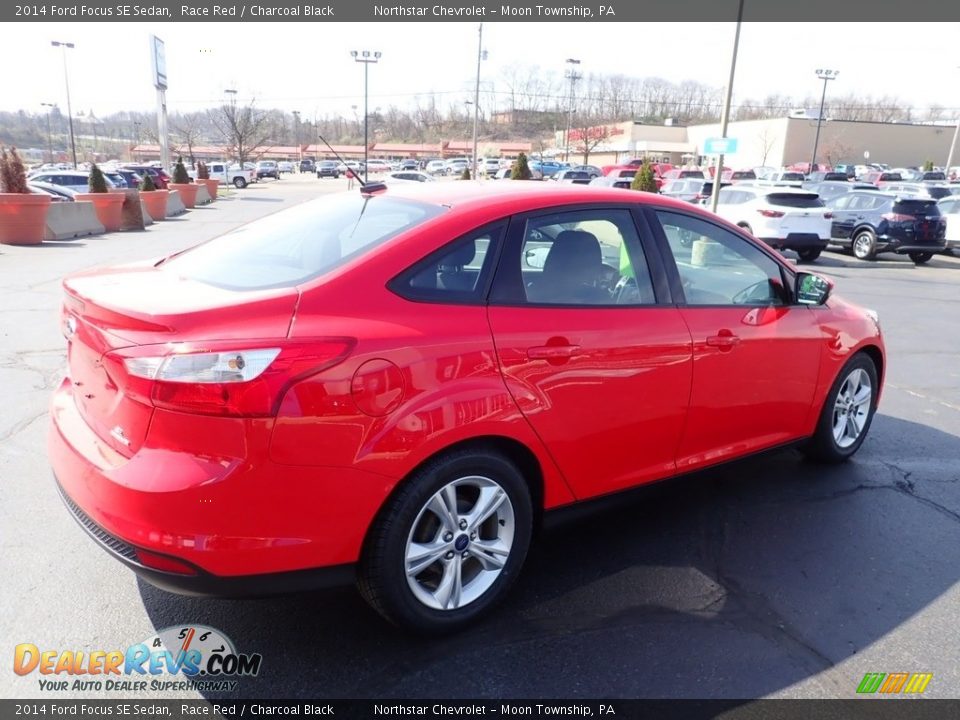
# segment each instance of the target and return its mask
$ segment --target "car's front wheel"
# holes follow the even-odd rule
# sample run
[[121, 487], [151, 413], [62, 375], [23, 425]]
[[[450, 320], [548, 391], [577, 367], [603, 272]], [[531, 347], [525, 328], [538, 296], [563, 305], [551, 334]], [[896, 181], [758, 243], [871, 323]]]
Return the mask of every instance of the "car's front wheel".
[[921, 265], [927, 263], [933, 257], [933, 253], [925, 252], [914, 252], [909, 254], [910, 259], [917, 265]]
[[246, 179], [240, 177], [235, 178], [233, 183], [237, 189], [241, 189], [245, 188], [247, 184]]
[[821, 255], [822, 249], [820, 248], [812, 248], [800, 250], [798, 252], [799, 259], [804, 262], [813, 262]]
[[879, 387], [877, 368], [872, 359], [864, 353], [858, 353], [842, 368], [828, 394], [813, 437], [801, 450], [812, 459], [828, 463], [840, 463], [850, 458], [861, 446], [869, 429], [876, 409]]
[[472, 623], [502, 599], [519, 573], [529, 546], [533, 517], [530, 491], [519, 469], [507, 458], [492, 450], [465, 449], [442, 456], [417, 470], [382, 511], [369, 533], [359, 567], [357, 584], [366, 601], [388, 620], [406, 629], [429, 633], [450, 632]]

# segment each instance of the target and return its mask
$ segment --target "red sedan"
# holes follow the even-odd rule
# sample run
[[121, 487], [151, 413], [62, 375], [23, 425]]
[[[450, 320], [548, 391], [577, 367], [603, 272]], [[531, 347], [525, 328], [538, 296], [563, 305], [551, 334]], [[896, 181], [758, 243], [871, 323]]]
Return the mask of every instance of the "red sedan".
[[176, 592], [223, 595], [267, 594], [356, 577], [363, 597], [392, 622], [425, 631], [451, 630], [472, 621], [502, 598], [522, 568], [537, 518], [546, 511], [791, 443], [820, 460], [839, 463], [854, 454], [865, 439], [880, 396], [885, 360], [877, 317], [833, 295], [830, 281], [797, 269], [732, 224], [689, 204], [631, 190], [518, 182], [495, 188], [465, 183], [336, 194], [264, 218], [162, 261], [87, 272], [66, 278], [62, 322], [68, 343], [69, 375], [53, 396], [49, 455], [68, 510], [102, 546], [149, 581]]

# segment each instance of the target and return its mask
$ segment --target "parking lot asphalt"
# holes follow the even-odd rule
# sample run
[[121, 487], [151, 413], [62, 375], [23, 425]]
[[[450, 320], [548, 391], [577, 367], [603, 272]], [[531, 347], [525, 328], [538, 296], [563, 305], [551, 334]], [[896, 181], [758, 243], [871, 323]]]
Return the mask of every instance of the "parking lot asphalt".
[[[346, 188], [345, 182], [287, 175], [279, 182], [264, 182], [142, 232], [112, 234], [32, 248], [0, 247], [0, 383], [5, 391], [0, 423], [0, 649], [9, 659], [17, 642], [53, 649], [122, 650], [171, 625], [204, 623], [225, 632], [240, 651], [264, 655], [260, 675], [243, 680], [233, 696], [252, 698], [747, 698], [758, 697], [851, 698], [865, 672], [932, 672], [926, 696], [960, 698], [960, 625], [960, 276], [960, 259], [939, 255], [923, 268], [897, 256], [866, 264], [846, 255], [826, 253], [812, 267], [836, 279], [839, 294], [879, 311], [890, 357], [885, 390], [870, 435], [853, 462], [828, 468], [805, 462], [796, 451], [782, 451], [641, 490], [611, 508], [551, 527], [538, 538], [514, 592], [492, 617], [456, 637], [429, 640], [410, 637], [383, 623], [350, 588], [260, 600], [202, 600], [171, 595], [142, 583], [89, 540], [60, 504], [46, 461], [47, 402], [65, 367], [64, 343], [57, 320], [62, 275], [90, 266], [162, 256], [318, 194]], [[7, 665], [0, 673], [0, 697], [118, 697], [117, 693], [87, 691], [45, 695], [36, 675], [16, 677]], [[193, 697], [195, 692], [147, 692], [137, 697]]]

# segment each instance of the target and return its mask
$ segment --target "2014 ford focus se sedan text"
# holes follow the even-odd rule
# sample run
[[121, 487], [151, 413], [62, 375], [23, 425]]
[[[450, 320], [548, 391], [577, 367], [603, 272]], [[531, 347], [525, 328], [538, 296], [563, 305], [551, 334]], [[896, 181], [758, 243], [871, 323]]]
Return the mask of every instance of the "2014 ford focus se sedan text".
[[69, 349], [69, 374], [53, 397], [49, 453], [59, 488], [70, 512], [102, 546], [148, 580], [176, 592], [233, 596], [295, 590], [350, 576], [376, 610], [399, 625], [423, 631], [452, 630], [472, 621], [502, 599], [523, 565], [536, 521], [546, 511], [791, 443], [820, 461], [843, 462], [860, 448], [878, 403], [884, 371], [883, 343], [876, 315], [840, 299], [827, 279], [801, 271], [733, 225], [690, 204], [629, 190], [516, 182], [492, 188], [464, 182], [326, 196], [249, 224], [187, 251], [155, 262], [85, 272], [65, 279], [62, 322]]

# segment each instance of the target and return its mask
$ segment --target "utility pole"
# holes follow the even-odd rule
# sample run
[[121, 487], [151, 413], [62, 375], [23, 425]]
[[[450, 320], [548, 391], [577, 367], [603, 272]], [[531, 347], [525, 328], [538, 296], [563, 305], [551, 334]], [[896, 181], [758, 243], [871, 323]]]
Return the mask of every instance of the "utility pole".
[[570, 152], [570, 135], [574, 110], [575, 92], [575, 83], [583, 77], [577, 70], [577, 66], [581, 65], [579, 59], [567, 58], [566, 63], [570, 66], [565, 73], [565, 78], [570, 81], [570, 89], [568, 113], [565, 136], [565, 162], [569, 162]]
[[[725, 138], [727, 133], [736, 65], [743, 12], [744, 0], [739, 1], [735, 35], [726, 95], [721, 121], [721, 137]], [[717, 208], [722, 180], [724, 154], [719, 154], [718, 159], [718, 164], [714, 179], [711, 200], [711, 210], [715, 213]]]
[[825, 99], [828, 81], [836, 79], [839, 71], [821, 69], [817, 69], [816, 74], [824, 83], [817, 123], [813, 153], [809, 171], [811, 173], [816, 170], [816, 158], [825, 103]]

